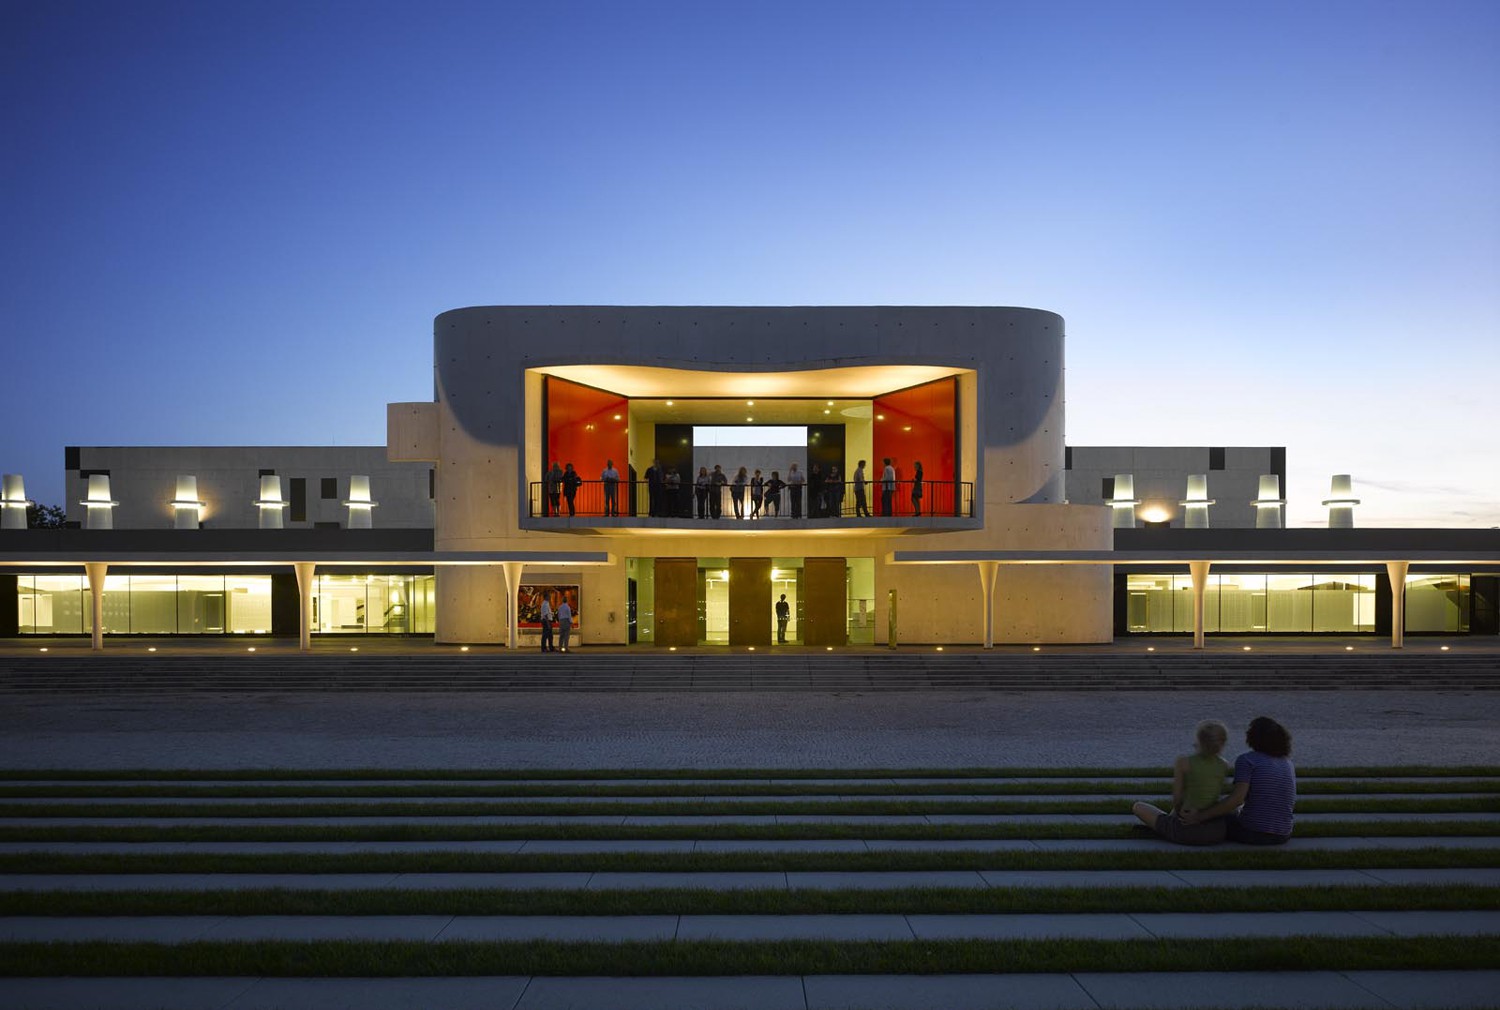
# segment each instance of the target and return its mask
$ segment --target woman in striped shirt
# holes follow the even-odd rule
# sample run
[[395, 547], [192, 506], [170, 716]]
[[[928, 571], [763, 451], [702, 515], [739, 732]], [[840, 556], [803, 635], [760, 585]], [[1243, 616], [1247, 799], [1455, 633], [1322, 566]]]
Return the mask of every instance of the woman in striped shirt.
[[1237, 757], [1234, 769], [1234, 785], [1228, 797], [1209, 808], [1185, 813], [1181, 819], [1188, 825], [1224, 815], [1227, 839], [1247, 844], [1266, 845], [1284, 844], [1292, 836], [1296, 795], [1295, 769], [1290, 759], [1292, 738], [1288, 731], [1273, 719], [1262, 716], [1251, 721], [1245, 739], [1251, 750]]

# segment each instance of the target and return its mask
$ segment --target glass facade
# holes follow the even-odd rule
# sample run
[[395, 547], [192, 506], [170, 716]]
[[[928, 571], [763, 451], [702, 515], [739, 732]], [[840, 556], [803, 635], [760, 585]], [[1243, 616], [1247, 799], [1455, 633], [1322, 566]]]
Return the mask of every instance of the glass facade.
[[[1376, 578], [1375, 574], [1245, 573], [1210, 575], [1204, 597], [1204, 631], [1234, 634], [1359, 633], [1375, 631]], [[1193, 626], [1191, 578], [1185, 574], [1131, 574], [1126, 577], [1126, 629], [1132, 633], [1191, 633]]]
[[[181, 635], [270, 634], [273, 628], [273, 581], [270, 575], [107, 575], [102, 606], [105, 635]], [[435, 581], [433, 575], [338, 575], [318, 577], [314, 598], [314, 633], [432, 634], [434, 627]], [[91, 634], [92, 617], [86, 576], [80, 575], [22, 575], [17, 578], [18, 629], [21, 634]]]
[[1469, 629], [1471, 578], [1466, 574], [1418, 574], [1408, 576], [1406, 587], [1406, 631], [1411, 632], [1435, 632], [1468, 633]]

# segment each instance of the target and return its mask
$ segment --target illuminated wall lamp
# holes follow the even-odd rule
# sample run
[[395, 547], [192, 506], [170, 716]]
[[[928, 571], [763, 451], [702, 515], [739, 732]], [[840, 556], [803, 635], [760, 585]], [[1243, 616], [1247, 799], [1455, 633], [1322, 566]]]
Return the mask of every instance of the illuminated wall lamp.
[[176, 491], [174, 500], [169, 503], [174, 512], [174, 528], [180, 530], [199, 529], [205, 502], [198, 500], [196, 476], [180, 475], [176, 478]]
[[1131, 529], [1136, 527], [1135, 507], [1142, 502], [1134, 496], [1133, 474], [1116, 474], [1114, 478], [1113, 495], [1108, 501], [1112, 511], [1112, 527], [1118, 529]]
[[86, 507], [85, 529], [113, 529], [112, 517], [114, 509], [121, 503], [110, 498], [110, 479], [109, 475], [93, 474], [88, 477], [87, 497], [79, 503]]
[[1209, 507], [1217, 502], [1207, 496], [1207, 475], [1187, 475], [1186, 497], [1178, 503], [1184, 509], [1184, 528], [1210, 528]]
[[1251, 504], [1256, 508], [1256, 528], [1271, 529], [1278, 529], [1282, 527], [1282, 508], [1287, 502], [1281, 497], [1280, 478], [1275, 474], [1264, 474], [1259, 476], [1258, 497]]
[[18, 474], [4, 474], [0, 481], [0, 529], [27, 529], [27, 509], [34, 503], [26, 498], [23, 476]]
[[369, 475], [351, 475], [350, 480], [350, 498], [342, 503], [348, 508], [347, 524], [349, 529], [372, 529], [372, 510], [379, 504], [371, 499], [370, 480]]
[[1353, 507], [1360, 504], [1360, 500], [1352, 498], [1352, 477], [1348, 474], [1332, 475], [1330, 497], [1321, 502], [1328, 509], [1328, 528], [1350, 529], [1354, 527], [1353, 516]]
[[273, 475], [261, 475], [260, 480], [260, 497], [252, 503], [259, 509], [259, 529], [280, 529], [284, 527], [284, 510], [289, 506], [283, 496], [280, 477]]

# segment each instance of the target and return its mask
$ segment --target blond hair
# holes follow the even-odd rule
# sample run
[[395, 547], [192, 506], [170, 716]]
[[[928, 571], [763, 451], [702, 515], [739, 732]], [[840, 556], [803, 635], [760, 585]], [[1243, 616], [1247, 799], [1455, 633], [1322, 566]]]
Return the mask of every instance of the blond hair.
[[1227, 742], [1228, 732], [1225, 724], [1217, 720], [1205, 720], [1196, 727], [1196, 739], [1199, 752], [1207, 757], [1219, 754]]

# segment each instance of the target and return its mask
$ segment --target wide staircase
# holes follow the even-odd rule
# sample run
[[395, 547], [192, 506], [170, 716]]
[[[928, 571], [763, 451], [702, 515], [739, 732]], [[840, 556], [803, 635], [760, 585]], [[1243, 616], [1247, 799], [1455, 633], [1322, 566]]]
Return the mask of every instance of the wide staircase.
[[1284, 847], [1175, 847], [1132, 828], [1131, 801], [1167, 802], [1168, 774], [1159, 768], [804, 771], [184, 771], [0, 773], [0, 999], [7, 1008], [186, 1007], [737, 1008], [1453, 1007], [1497, 1006], [1500, 993], [1500, 768], [1302, 768], [1295, 838]]
[[7, 655], [0, 663], [0, 693], [395, 691], [657, 691], [1212, 690], [1495, 690], [1500, 689], [1500, 654], [1421, 650], [1399, 653], [1369, 645], [1356, 652], [1151, 652], [1116, 649], [1053, 651], [901, 651], [669, 652], [662, 650], [577, 650], [564, 655], [435, 647], [431, 652], [326, 651], [308, 655], [269, 651], [185, 655], [123, 648], [95, 655], [79, 650]]

